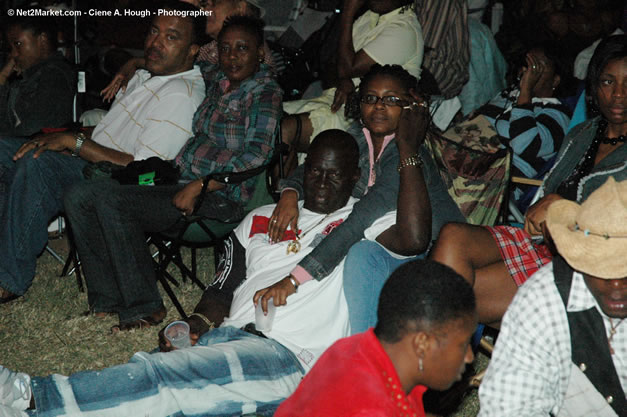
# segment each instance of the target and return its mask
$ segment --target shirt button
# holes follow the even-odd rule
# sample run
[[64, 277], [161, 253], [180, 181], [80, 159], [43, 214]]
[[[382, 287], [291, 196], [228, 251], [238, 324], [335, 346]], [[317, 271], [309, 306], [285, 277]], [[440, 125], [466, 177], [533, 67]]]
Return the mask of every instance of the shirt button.
[[606, 397], [606, 400], [608, 404], [612, 404], [613, 402], [613, 397], [610, 395]]
[[585, 363], [581, 363], [579, 366], [579, 369], [583, 372], [585, 372], [587, 369], [587, 367]]

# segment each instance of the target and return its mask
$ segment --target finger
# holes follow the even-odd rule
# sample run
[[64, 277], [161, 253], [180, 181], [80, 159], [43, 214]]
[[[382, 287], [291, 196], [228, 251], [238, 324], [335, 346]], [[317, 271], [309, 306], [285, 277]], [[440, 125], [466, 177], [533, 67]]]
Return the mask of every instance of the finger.
[[35, 142], [27, 142], [20, 147], [16, 153], [13, 158], [13, 160], [17, 160], [21, 158], [28, 152], [35, 147]]
[[259, 300], [267, 291], [267, 289], [261, 289], [263, 290], [258, 290], [255, 294], [253, 298], [253, 302], [256, 306], [259, 301]]
[[268, 297], [269, 293], [270, 292], [268, 292], [264, 294], [264, 295], [261, 299], [261, 306], [262, 310], [264, 313], [264, 315], [266, 315], [268, 311], [268, 301], [270, 297]]

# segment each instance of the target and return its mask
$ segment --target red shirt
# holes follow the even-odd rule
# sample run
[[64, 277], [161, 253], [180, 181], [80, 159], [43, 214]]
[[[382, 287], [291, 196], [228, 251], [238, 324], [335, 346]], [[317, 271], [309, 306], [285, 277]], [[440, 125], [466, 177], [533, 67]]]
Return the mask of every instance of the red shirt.
[[321, 417], [348, 417], [352, 416], [375, 417], [391, 417], [396, 416], [425, 417], [422, 396], [427, 388], [423, 386], [416, 386], [408, 396], [404, 392], [394, 366], [374, 334], [372, 328], [366, 332], [342, 339], [333, 344], [320, 358], [312, 369], [305, 377], [296, 390], [278, 409], [273, 417]]

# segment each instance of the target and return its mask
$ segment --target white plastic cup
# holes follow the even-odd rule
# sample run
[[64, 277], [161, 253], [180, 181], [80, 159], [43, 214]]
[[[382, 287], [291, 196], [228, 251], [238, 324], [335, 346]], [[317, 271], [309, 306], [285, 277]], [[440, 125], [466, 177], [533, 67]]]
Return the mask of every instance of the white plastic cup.
[[255, 326], [257, 331], [264, 332], [271, 330], [276, 311], [276, 308], [271, 297], [268, 301], [267, 310], [267, 314], [263, 313], [261, 300], [259, 300], [256, 306], [255, 313]]
[[188, 323], [184, 321], [174, 321], [167, 326], [164, 331], [165, 337], [169, 340], [171, 345], [175, 348], [180, 349], [192, 346], [191, 345], [190, 334], [190, 328]]

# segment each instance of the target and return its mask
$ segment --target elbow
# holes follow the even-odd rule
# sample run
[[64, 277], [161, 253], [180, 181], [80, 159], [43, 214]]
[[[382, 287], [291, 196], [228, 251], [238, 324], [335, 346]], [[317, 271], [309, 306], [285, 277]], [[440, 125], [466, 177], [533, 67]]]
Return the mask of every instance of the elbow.
[[406, 256], [413, 256], [418, 255], [424, 253], [428, 249], [431, 239], [431, 232], [429, 226], [428, 230], [419, 231], [414, 233], [405, 233], [399, 236], [400, 244], [400, 249], [399, 254]]

